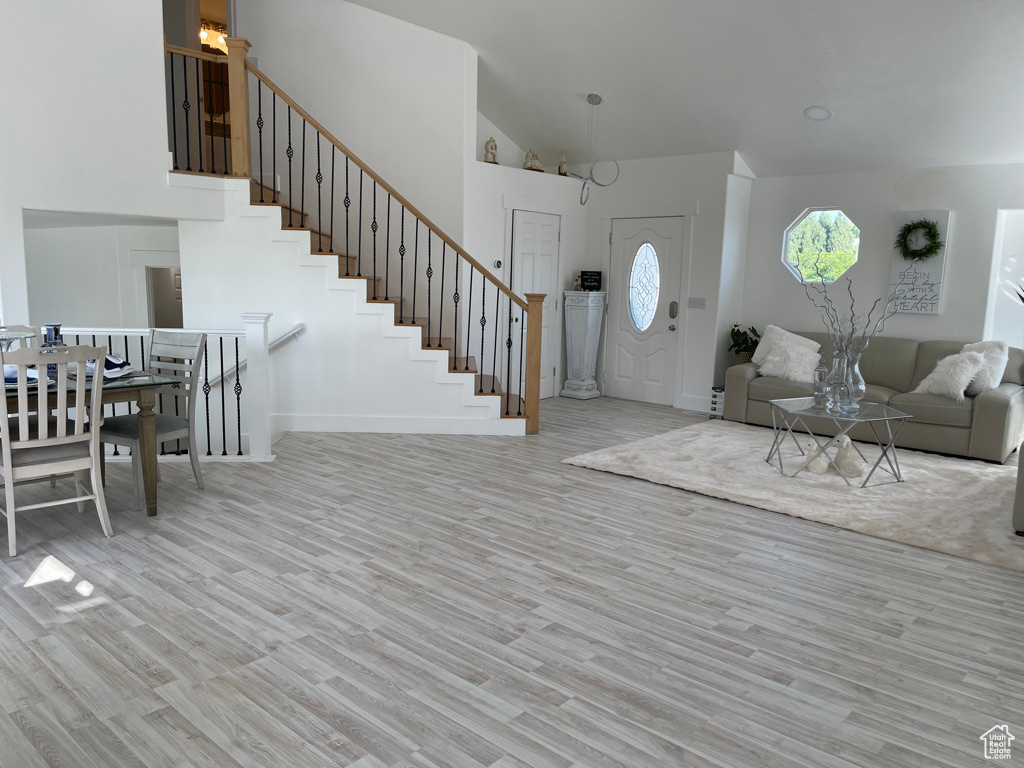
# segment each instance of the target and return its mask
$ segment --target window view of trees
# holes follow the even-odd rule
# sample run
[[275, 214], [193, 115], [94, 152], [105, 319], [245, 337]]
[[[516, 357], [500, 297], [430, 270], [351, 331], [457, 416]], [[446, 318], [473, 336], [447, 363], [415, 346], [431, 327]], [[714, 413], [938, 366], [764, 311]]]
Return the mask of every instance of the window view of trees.
[[787, 240], [787, 260], [807, 282], [834, 282], [857, 261], [859, 242], [859, 229], [841, 210], [826, 211], [811, 211], [789, 232]]

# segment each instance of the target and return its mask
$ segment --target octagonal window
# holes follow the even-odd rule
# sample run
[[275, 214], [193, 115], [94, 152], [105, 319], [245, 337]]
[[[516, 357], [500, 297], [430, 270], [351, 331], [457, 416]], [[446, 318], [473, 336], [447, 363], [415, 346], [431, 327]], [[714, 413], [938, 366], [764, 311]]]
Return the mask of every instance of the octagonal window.
[[831, 283], [838, 279], [857, 262], [859, 246], [859, 228], [841, 210], [813, 208], [806, 210], [786, 229], [782, 261], [799, 281]]

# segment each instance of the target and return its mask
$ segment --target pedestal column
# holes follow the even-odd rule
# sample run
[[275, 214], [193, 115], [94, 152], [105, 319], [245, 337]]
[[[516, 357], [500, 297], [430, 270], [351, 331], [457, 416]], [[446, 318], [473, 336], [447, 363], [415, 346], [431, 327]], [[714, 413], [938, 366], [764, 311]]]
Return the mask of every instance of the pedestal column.
[[606, 294], [602, 292], [584, 291], [565, 291], [564, 302], [568, 377], [560, 396], [578, 399], [591, 399], [601, 396], [595, 377], [602, 321], [604, 315]]

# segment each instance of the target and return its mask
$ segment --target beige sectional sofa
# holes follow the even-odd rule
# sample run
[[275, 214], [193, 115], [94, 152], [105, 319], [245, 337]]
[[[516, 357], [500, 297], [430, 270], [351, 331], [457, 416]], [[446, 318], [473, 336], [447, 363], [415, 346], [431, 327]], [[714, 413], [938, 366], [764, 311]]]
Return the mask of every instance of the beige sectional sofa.
[[[867, 385], [865, 401], [887, 404], [912, 415], [896, 441], [899, 446], [1003, 463], [1019, 445], [1024, 434], [1024, 350], [1010, 347], [1008, 363], [999, 386], [960, 403], [941, 395], [912, 393], [913, 389], [933, 370], [938, 359], [962, 351], [963, 341], [919, 341], [904, 338], [876, 337], [862, 356], [860, 369]], [[813, 385], [772, 377], [759, 377], [757, 365], [750, 363], [729, 368], [726, 375], [725, 419], [769, 426], [772, 420], [769, 400], [811, 395]], [[821, 353], [830, 361], [832, 353], [831, 339], [826, 333], [795, 332], [821, 343]], [[872, 440], [870, 427], [858, 425], [849, 433], [853, 439]], [[824, 419], [815, 425], [824, 433], [835, 434]]]

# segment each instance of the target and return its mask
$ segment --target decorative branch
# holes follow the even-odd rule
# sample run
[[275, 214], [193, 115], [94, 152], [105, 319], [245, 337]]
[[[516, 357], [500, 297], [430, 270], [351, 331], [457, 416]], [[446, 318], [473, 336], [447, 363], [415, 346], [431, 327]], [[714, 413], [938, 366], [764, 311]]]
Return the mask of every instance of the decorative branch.
[[[847, 277], [847, 293], [849, 297], [849, 311], [840, 311], [829, 294], [827, 284], [820, 269], [819, 260], [815, 260], [814, 270], [820, 282], [808, 283], [803, 277], [800, 281], [809, 300], [822, 314], [822, 321], [833, 342], [834, 352], [838, 354], [855, 355], [862, 354], [872, 339], [883, 330], [887, 321], [897, 312], [896, 303], [906, 282], [906, 277], [902, 278], [888, 296], [883, 304], [881, 298], [875, 299], [866, 316], [858, 315], [855, 310], [856, 302], [852, 287], [852, 278]], [[1019, 296], [1024, 303], [1024, 287], [1020, 287]], [[882, 308], [879, 316], [872, 320], [880, 304]]]

